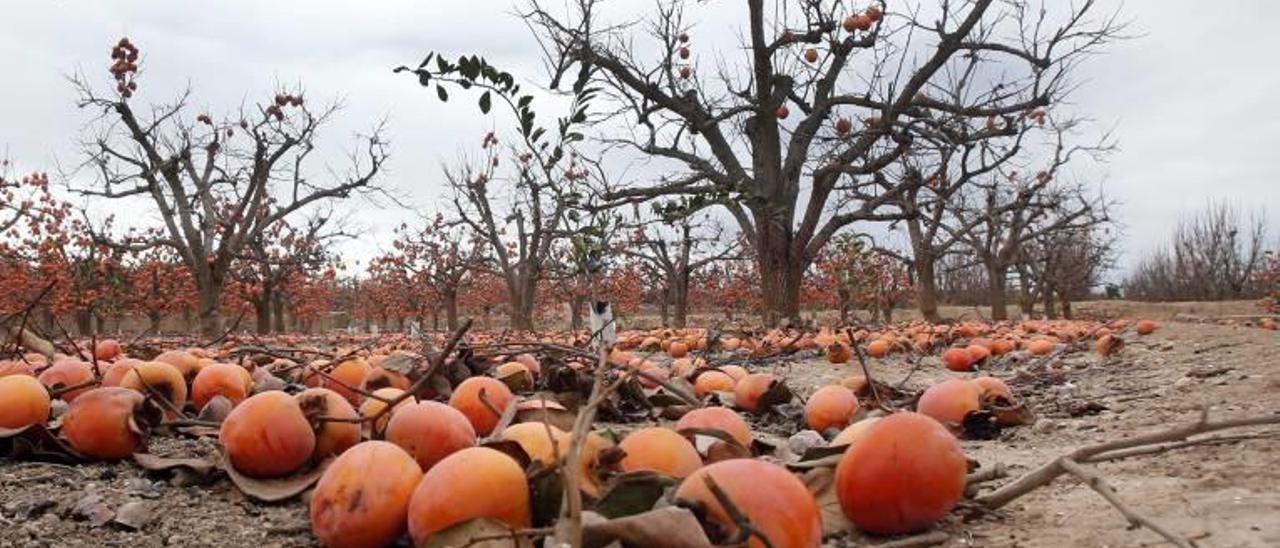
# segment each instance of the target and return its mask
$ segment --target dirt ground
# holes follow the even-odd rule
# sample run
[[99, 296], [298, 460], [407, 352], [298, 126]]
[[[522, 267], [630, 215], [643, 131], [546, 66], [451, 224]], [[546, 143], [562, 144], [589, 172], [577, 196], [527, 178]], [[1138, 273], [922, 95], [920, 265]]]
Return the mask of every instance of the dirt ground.
[[[1064, 376], [1056, 383], [1025, 383], [1014, 378], [1018, 365], [1007, 365], [990, 372], [1009, 381], [1039, 416], [1036, 424], [1005, 431], [998, 440], [965, 442], [966, 453], [986, 467], [1002, 463], [1015, 475], [1077, 447], [1152, 431], [1195, 420], [1200, 407], [1208, 405], [1214, 418], [1256, 416], [1280, 411], [1280, 334], [1249, 327], [1170, 322], [1107, 361], [1092, 352], [1069, 355], [1056, 366]], [[206, 485], [187, 485], [190, 480], [148, 473], [131, 463], [68, 466], [0, 460], [0, 547], [71, 546], [311, 546], [315, 540], [309, 534], [305, 500], [272, 505], [249, 502], [223, 478]], [[1101, 465], [1096, 468], [1130, 505], [1156, 521], [1206, 547], [1280, 547], [1280, 477], [1275, 436], [1223, 445], [1201, 446]], [[1161, 545], [1162, 540], [1145, 529], [1127, 530], [1125, 519], [1094, 492], [1070, 478], [1062, 478], [995, 513], [965, 522], [956, 514], [940, 526], [952, 536], [947, 546], [1060, 546], [1097, 547]], [[806, 359], [768, 368], [786, 376], [802, 397], [816, 387], [856, 372], [855, 368]], [[150, 451], [169, 456], [213, 455], [214, 442], [155, 438]], [[911, 369], [903, 361], [890, 359], [872, 362], [873, 376], [893, 384]], [[905, 386], [917, 390], [949, 375], [930, 357]], [[1093, 408], [1093, 414], [1078, 415], [1081, 409]]]
[[[1016, 381], [1013, 367], [992, 371], [991, 375], [1005, 379], [1039, 416], [1035, 425], [1005, 430], [999, 440], [964, 442], [966, 454], [987, 467], [1001, 462], [1015, 476], [1081, 446], [1121, 439], [1195, 421], [1201, 408], [1207, 405], [1214, 420], [1280, 413], [1280, 334], [1255, 328], [1168, 322], [1157, 332], [1127, 346], [1121, 354], [1105, 360], [1092, 351], [1063, 358], [1064, 382], [1039, 389]], [[1096, 466], [1099, 472], [1135, 510], [1206, 547], [1260, 547], [1280, 545], [1280, 443], [1273, 437], [1216, 446], [1202, 446]], [[1073, 479], [1064, 477], [1018, 500], [996, 514], [963, 524], [957, 515], [942, 527], [953, 536], [947, 546], [1039, 547], [1103, 547], [1168, 545], [1147, 529], [1127, 530], [1125, 519], [1099, 495]], [[858, 371], [815, 363], [779, 368], [797, 386], [820, 386]], [[906, 384], [919, 389], [951, 376], [933, 357]], [[873, 375], [894, 384], [910, 370], [905, 363], [885, 360], [872, 363]], [[1104, 407], [1095, 413], [1072, 417], [1090, 401]]]

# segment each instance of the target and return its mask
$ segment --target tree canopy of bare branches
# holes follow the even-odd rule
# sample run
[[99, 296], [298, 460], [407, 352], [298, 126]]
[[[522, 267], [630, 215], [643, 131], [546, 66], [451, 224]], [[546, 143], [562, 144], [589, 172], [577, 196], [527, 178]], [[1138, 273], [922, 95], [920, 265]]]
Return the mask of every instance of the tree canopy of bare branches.
[[[768, 322], [798, 317], [802, 276], [826, 243], [840, 230], [856, 222], [898, 220], [907, 214], [891, 206], [896, 199], [926, 183], [920, 177], [889, 178], [883, 172], [931, 135], [959, 143], [1017, 138], [1017, 125], [1030, 123], [1029, 114], [1054, 104], [1074, 87], [1069, 74], [1081, 60], [1113, 39], [1122, 25], [1088, 1], [1074, 4], [988, 1], [944, 2], [936, 12], [922, 6], [878, 4], [863, 15], [871, 24], [844, 25], [845, 3], [819, 0], [797, 2], [749, 0], [741, 19], [742, 44], [713, 44], [695, 39], [696, 23], [684, 17], [691, 4], [677, 0], [663, 3], [640, 21], [615, 22], [601, 0], [576, 0], [563, 12], [535, 0], [524, 13], [546, 53], [554, 84], [575, 66], [591, 71], [589, 86], [604, 90], [610, 107], [600, 126], [604, 145], [658, 160], [668, 172], [655, 183], [616, 185], [603, 193], [613, 204], [668, 199], [689, 211], [715, 205], [727, 209], [753, 248], [763, 282], [760, 289]], [[960, 78], [979, 83], [963, 96], [938, 92]]]
[[1209, 204], [1202, 210], [1179, 220], [1170, 241], [1156, 248], [1140, 262], [1125, 282], [1127, 296], [1134, 299], [1169, 301], [1238, 299], [1258, 296], [1259, 291], [1252, 282], [1253, 276], [1264, 256], [1267, 234], [1267, 220], [1259, 213], [1248, 215], [1238, 207], [1223, 202]]
[[138, 104], [137, 49], [125, 39], [112, 52], [116, 89], [102, 93], [86, 75], [73, 78], [79, 96], [78, 107], [96, 113], [83, 146], [87, 164], [96, 174], [95, 184], [74, 189], [83, 195], [116, 200], [135, 198], [152, 203], [163, 227], [150, 235], [115, 238], [99, 233], [96, 238], [122, 249], [139, 250], [162, 245], [175, 249], [194, 279], [199, 295], [201, 332], [215, 336], [221, 329], [219, 298], [235, 261], [244, 254], [252, 242], [285, 219], [307, 208], [376, 189], [374, 182], [387, 156], [386, 145], [379, 128], [363, 138], [360, 149], [352, 154], [350, 168], [314, 179], [306, 168], [321, 127], [336, 113], [337, 105], [313, 108], [298, 91], [282, 92], [224, 118], [214, 119], [210, 114], [193, 112], [190, 90], [184, 91], [174, 101], [143, 106]]
[[643, 271], [660, 292], [658, 303], [664, 326], [669, 324], [678, 328], [686, 327], [689, 308], [689, 286], [693, 275], [714, 262], [718, 261], [741, 258], [741, 247], [735, 239], [725, 236], [723, 227], [704, 220], [684, 216], [680, 218], [667, 231], [661, 226], [637, 227], [623, 253], [639, 260]]

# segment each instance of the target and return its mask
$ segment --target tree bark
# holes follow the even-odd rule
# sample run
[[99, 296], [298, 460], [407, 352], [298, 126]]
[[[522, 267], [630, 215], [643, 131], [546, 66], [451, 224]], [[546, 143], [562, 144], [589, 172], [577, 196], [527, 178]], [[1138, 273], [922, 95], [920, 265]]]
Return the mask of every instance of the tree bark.
[[537, 279], [527, 273], [517, 273], [517, 279], [509, 282], [509, 302], [508, 311], [510, 328], [517, 330], [533, 331], [533, 313]]
[[446, 316], [446, 324], [449, 331], [452, 332], [458, 330], [458, 296], [456, 291], [447, 291], [443, 294]]
[[930, 323], [940, 323], [942, 319], [938, 310], [938, 296], [936, 272], [936, 258], [930, 253], [917, 250], [915, 254], [915, 266], [917, 273], [916, 286], [919, 309], [923, 318]]
[[271, 325], [271, 313], [270, 298], [269, 294], [264, 293], [262, 297], [252, 301], [255, 310], [256, 320], [256, 333], [260, 335], [269, 334]]
[[685, 328], [687, 325], [688, 311], [688, 293], [689, 277], [687, 272], [676, 274], [672, 282], [670, 289], [670, 297], [672, 305], [672, 322], [675, 328]]
[[796, 325], [800, 325], [800, 309], [799, 302], [801, 279], [804, 271], [808, 266], [808, 260], [801, 257], [792, 257], [791, 235], [788, 227], [777, 226], [772, 221], [759, 224], [756, 249], [757, 253], [757, 263], [761, 279], [763, 312], [763, 322], [769, 326], [780, 325], [785, 319]]
[[1007, 307], [1007, 291], [1005, 278], [1007, 273], [1007, 268], [998, 264], [987, 264], [988, 275], [989, 297], [989, 304], [991, 307], [991, 318], [995, 321], [1002, 321], [1008, 319]]
[[1045, 287], [1042, 291], [1042, 295], [1044, 311], [1044, 317], [1047, 319], [1057, 319], [1057, 311], [1054, 302], [1054, 292], [1052, 287]]
[[837, 292], [839, 315], [841, 325], [848, 325], [849, 321], [849, 314], [851, 306], [851, 297], [848, 289], [842, 284], [837, 290]]
[[670, 292], [670, 288], [664, 288], [658, 300], [658, 308], [662, 327], [670, 327], [670, 313], [669, 308]]
[[91, 313], [87, 310], [77, 310], [74, 315], [77, 331], [80, 336], [89, 336], [93, 331], [93, 319]]
[[272, 304], [272, 313], [273, 331], [277, 333], [284, 333], [288, 331], [286, 327], [285, 300], [284, 293], [277, 291], [273, 293]]
[[1068, 296], [1065, 292], [1059, 292], [1058, 297], [1061, 307], [1062, 315], [1065, 320], [1073, 320], [1073, 313], [1070, 300]]
[[1019, 303], [1021, 312], [1024, 318], [1028, 319], [1032, 317], [1034, 313], [1035, 297], [1033, 293], [1028, 288], [1024, 281], [1019, 294]]
[[199, 313], [200, 331], [203, 336], [209, 338], [216, 337], [222, 334], [223, 324], [219, 300], [221, 293], [221, 287], [210, 284], [200, 288], [199, 293]]

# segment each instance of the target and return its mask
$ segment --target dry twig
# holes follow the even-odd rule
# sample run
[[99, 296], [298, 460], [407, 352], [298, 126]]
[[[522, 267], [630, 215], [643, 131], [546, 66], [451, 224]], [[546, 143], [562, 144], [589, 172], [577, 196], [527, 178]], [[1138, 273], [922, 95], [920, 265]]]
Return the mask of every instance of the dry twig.
[[933, 531], [874, 545], [872, 548], [919, 548], [938, 545], [946, 542], [951, 538], [947, 533], [940, 531]]
[[1215, 421], [1209, 421], [1207, 410], [1203, 410], [1197, 422], [1149, 434], [1083, 447], [1048, 462], [990, 493], [976, 498], [977, 502], [992, 510], [1000, 508], [1012, 501], [1040, 487], [1048, 484], [1062, 474], [1072, 474], [1097, 492], [1120, 511], [1133, 527], [1144, 526], [1178, 546], [1193, 547], [1194, 542], [1171, 532], [1138, 513], [1119, 500], [1114, 490], [1096, 473], [1083, 466], [1084, 463], [1103, 462], [1140, 455], [1155, 454], [1182, 447], [1223, 441], [1226, 437], [1212, 437], [1200, 440], [1189, 440], [1190, 436], [1229, 429], [1280, 424], [1280, 414]]
[[1194, 543], [1187, 539], [1170, 531], [1135, 511], [1123, 502], [1113, 488], [1094, 472], [1069, 458], [1064, 458], [1059, 460], [1059, 465], [1068, 473], [1076, 477], [1104, 498], [1122, 514], [1128, 520], [1131, 529], [1142, 526], [1154, 532], [1180, 548], [1195, 548]]

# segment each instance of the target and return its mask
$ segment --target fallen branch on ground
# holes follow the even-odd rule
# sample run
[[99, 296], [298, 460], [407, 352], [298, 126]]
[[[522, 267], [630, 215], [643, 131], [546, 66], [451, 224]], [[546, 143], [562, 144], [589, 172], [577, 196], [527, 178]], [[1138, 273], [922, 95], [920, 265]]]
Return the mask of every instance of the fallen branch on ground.
[[873, 548], [919, 548], [938, 545], [946, 542], [950, 539], [950, 535], [941, 531], [933, 531], [879, 544], [872, 545]]
[[1104, 498], [1122, 514], [1130, 524], [1130, 528], [1145, 527], [1164, 538], [1173, 544], [1182, 548], [1194, 548], [1194, 544], [1190, 540], [1168, 530], [1146, 517], [1136, 512], [1120, 499], [1118, 493], [1096, 473], [1071, 459], [1067, 458], [1059, 460], [1059, 465], [1068, 473], [1076, 477]]
[[1209, 443], [1219, 443], [1231, 438], [1215, 437], [1193, 440], [1192, 436], [1229, 429], [1280, 424], [1280, 414], [1215, 421], [1209, 421], [1207, 410], [1203, 410], [1196, 422], [1149, 434], [1083, 447], [1048, 462], [988, 494], [977, 497], [976, 501], [991, 510], [1000, 508], [1020, 497], [1050, 483], [1063, 474], [1073, 475], [1098, 492], [1120, 511], [1133, 526], [1144, 526], [1178, 546], [1193, 547], [1194, 543], [1167, 530], [1131, 509], [1120, 501], [1115, 492], [1101, 477], [1082, 465], [1086, 463], [1105, 462], [1140, 455], [1156, 454], [1178, 448]]

